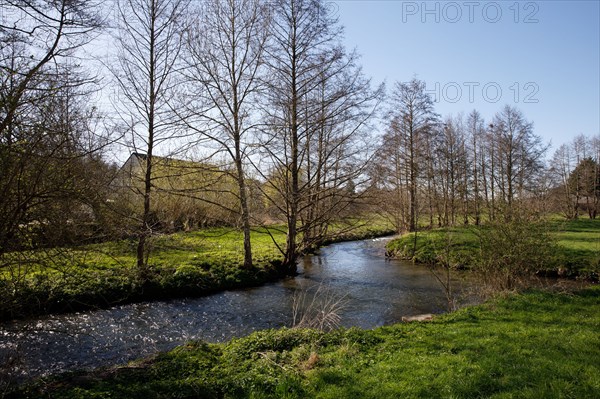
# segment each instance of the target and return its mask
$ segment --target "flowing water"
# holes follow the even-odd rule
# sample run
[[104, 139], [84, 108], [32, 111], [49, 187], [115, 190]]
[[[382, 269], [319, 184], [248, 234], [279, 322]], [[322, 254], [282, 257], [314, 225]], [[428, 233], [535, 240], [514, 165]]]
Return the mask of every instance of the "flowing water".
[[[294, 298], [299, 299], [299, 293], [305, 292], [304, 307], [311, 302], [310, 296], [319, 291], [320, 295], [340, 299], [343, 306], [338, 312], [343, 327], [372, 328], [400, 321], [402, 316], [426, 313], [440, 313], [446, 310], [445, 292], [427, 268], [400, 261], [386, 259], [382, 250], [386, 239], [376, 239], [335, 244], [322, 249], [315, 255], [305, 257], [300, 264], [298, 276], [256, 288], [228, 291], [204, 297], [125, 305], [103, 310], [48, 316], [33, 320], [0, 324], [0, 359], [7, 359], [7, 354], [15, 355], [18, 361], [11, 371], [12, 377], [21, 379], [68, 370], [123, 363], [142, 356], [170, 349], [189, 340], [220, 342], [248, 334], [255, 330], [291, 326], [293, 322]], [[466, 284], [461, 281], [454, 281], [455, 288]]]

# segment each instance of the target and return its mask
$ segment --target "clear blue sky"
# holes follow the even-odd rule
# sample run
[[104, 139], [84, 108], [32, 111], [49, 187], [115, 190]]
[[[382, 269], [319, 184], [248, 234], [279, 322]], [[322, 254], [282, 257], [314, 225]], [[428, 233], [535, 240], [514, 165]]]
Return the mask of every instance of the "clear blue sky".
[[535, 132], [547, 142], [551, 141], [554, 149], [581, 133], [588, 135], [600, 134], [600, 1], [449, 1], [339, 0], [328, 4], [330, 11], [338, 16], [341, 24], [345, 26], [346, 47], [355, 48], [362, 55], [363, 71], [377, 82], [386, 81], [389, 90], [395, 81], [406, 81], [415, 76], [426, 82], [428, 91], [437, 98], [436, 111], [443, 115], [476, 109], [488, 120], [506, 104], [517, 106], [535, 126]]

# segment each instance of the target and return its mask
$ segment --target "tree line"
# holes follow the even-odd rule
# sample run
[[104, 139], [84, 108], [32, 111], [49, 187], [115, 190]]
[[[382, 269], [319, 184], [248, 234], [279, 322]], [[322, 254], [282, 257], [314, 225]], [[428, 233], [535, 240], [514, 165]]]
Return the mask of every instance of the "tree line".
[[396, 84], [391, 95], [387, 127], [371, 171], [373, 196], [385, 200], [378, 203], [377, 209], [389, 218], [399, 232], [417, 230], [419, 219], [424, 227], [478, 224], [483, 222], [510, 221], [513, 215], [520, 212], [542, 215], [560, 211], [568, 219], [576, 218], [585, 212], [591, 218], [596, 218], [600, 196], [600, 135], [590, 136], [578, 135], [570, 143], [561, 145], [549, 161], [547, 154], [550, 146], [534, 133], [533, 122], [527, 120], [519, 109], [507, 104], [487, 123], [476, 109], [467, 114], [450, 115], [442, 119], [435, 111], [431, 97], [426, 93], [424, 82], [414, 79], [409, 82]]
[[[0, 1], [3, 11], [0, 23], [0, 254], [48, 246], [73, 245], [125, 236], [136, 240], [138, 277], [147, 278], [149, 243], [153, 235], [173, 227], [197, 227], [202, 213], [214, 213], [211, 223], [233, 224], [244, 231], [244, 267], [252, 268], [251, 228], [262, 223], [287, 231], [282, 272], [295, 273], [297, 257], [327, 241], [333, 223], [345, 218], [378, 214], [390, 220], [399, 232], [428, 227], [510, 220], [512, 213], [525, 208], [537, 212], [560, 211], [572, 219], [584, 212], [595, 218], [600, 197], [600, 139], [583, 136], [558, 149], [550, 165], [546, 164], [548, 147], [534, 131], [533, 125], [518, 109], [506, 105], [487, 123], [478, 112], [441, 118], [420, 80], [396, 83], [387, 97], [383, 85], [375, 85], [361, 70], [358, 54], [343, 47], [343, 28], [321, 0], [119, 0], [109, 3], [74, 0], [39, 0], [31, 1]], [[111, 35], [112, 56], [102, 62], [109, 78], [102, 80], [81, 65], [84, 51], [98, 34]], [[124, 169], [111, 163], [110, 150], [116, 147], [128, 149], [138, 169], [123, 180]], [[111, 92], [113, 119], [89, 102], [92, 92]], [[386, 128], [381, 135], [376, 133], [377, 124]]]

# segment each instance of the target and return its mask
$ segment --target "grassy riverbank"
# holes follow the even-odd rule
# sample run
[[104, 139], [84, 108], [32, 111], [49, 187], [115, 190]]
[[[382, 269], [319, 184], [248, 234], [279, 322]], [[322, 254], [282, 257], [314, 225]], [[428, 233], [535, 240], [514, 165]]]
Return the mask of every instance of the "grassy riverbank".
[[[132, 239], [67, 249], [63, 248], [31, 253], [15, 253], [7, 255], [3, 260], [4, 267], [0, 275], [0, 318], [5, 319], [52, 312], [61, 312], [93, 308], [143, 300], [153, 300], [186, 296], [199, 296], [227, 289], [259, 285], [281, 277], [279, 267], [282, 257], [272, 239], [280, 245], [285, 244], [285, 234], [282, 230], [258, 228], [253, 231], [252, 238], [254, 265], [251, 270], [243, 269], [243, 235], [233, 228], [216, 228], [198, 231], [156, 236], [150, 240], [151, 254], [149, 261], [150, 277], [142, 286], [137, 280], [135, 251], [137, 243]], [[331, 241], [353, 240], [390, 234], [391, 230], [383, 224], [371, 224], [352, 229], [341, 224], [335, 228], [339, 231]]]
[[[552, 242], [554, 252], [549, 261], [540, 272], [546, 274], [597, 279], [600, 272], [600, 220], [581, 219], [566, 221], [562, 219], [554, 219], [544, 222], [536, 227], [538, 233], [542, 228]], [[476, 265], [480, 252], [480, 239], [482, 235], [489, 231], [489, 227], [465, 226], [418, 232], [415, 239], [415, 234], [407, 234], [389, 243], [387, 247], [388, 254], [395, 257], [412, 259], [416, 262], [432, 264], [437, 262], [441, 256], [449, 257], [450, 264], [457, 267], [470, 268]]]
[[183, 397], [220, 398], [224, 397], [279, 398], [469, 398], [480, 397], [503, 398], [600, 398], [600, 286], [576, 293], [530, 292], [495, 300], [480, 306], [466, 308], [424, 323], [399, 324], [370, 331], [354, 329], [324, 333], [312, 330], [287, 329], [263, 331], [223, 344], [190, 343], [167, 353], [119, 367], [104, 369], [88, 373], [75, 373], [42, 380], [8, 398], [179, 398]]

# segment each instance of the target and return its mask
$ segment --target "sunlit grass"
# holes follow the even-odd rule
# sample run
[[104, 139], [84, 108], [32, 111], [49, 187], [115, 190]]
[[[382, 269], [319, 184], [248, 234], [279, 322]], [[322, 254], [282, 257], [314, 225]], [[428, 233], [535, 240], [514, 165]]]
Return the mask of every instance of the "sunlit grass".
[[[479, 248], [478, 229], [484, 229], [487, 227], [462, 226], [460, 227], [446, 228], [417, 232], [416, 247], [413, 234], [407, 234], [388, 244], [388, 251], [400, 257], [413, 258], [416, 262], [429, 263], [435, 263], [439, 256], [450, 247], [451, 263], [456, 266], [471, 267], [476, 260]], [[558, 218], [550, 218], [546, 223], [546, 229], [556, 241], [558, 252], [554, 264], [548, 265], [548, 269], [565, 268], [576, 273], [596, 273], [600, 271], [600, 219], [593, 220], [584, 218], [568, 221]]]

